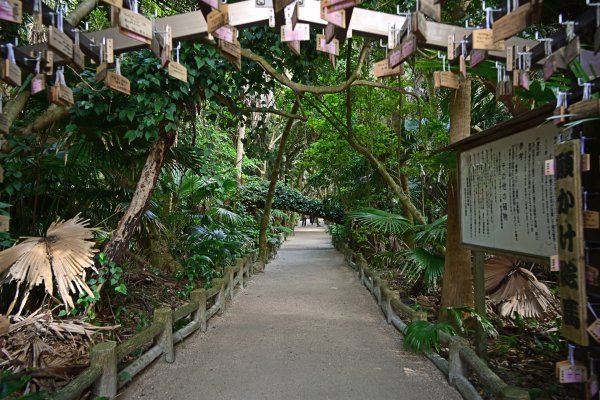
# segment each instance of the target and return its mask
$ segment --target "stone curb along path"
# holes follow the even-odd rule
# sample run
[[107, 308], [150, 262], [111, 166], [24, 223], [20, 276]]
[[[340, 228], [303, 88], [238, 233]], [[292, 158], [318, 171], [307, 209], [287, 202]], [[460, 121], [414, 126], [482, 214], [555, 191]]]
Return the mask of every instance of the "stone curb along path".
[[191, 338], [180, 346], [174, 364], [155, 363], [128, 387], [120, 397], [126, 399], [428, 399], [461, 399], [460, 395], [447, 382], [444, 376], [423, 356], [403, 349], [402, 339], [395, 329], [387, 324], [372, 297], [360, 284], [345, 263], [343, 256], [334, 249], [323, 228], [302, 227], [283, 245], [277, 258], [267, 265], [266, 274], [256, 275], [223, 315], [214, 319], [208, 331]]

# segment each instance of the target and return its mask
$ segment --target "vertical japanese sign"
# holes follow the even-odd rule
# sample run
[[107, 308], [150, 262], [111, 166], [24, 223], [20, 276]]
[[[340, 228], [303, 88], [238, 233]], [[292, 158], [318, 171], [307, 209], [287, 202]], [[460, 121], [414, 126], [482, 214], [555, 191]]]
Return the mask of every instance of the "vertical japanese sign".
[[588, 346], [587, 316], [586, 270], [585, 265], [584, 252], [583, 210], [581, 172], [581, 159], [580, 140], [572, 140], [556, 145], [555, 153], [555, 164], [557, 223], [556, 229], [560, 264], [560, 288], [561, 306], [563, 318], [561, 333], [566, 339], [584, 346]]

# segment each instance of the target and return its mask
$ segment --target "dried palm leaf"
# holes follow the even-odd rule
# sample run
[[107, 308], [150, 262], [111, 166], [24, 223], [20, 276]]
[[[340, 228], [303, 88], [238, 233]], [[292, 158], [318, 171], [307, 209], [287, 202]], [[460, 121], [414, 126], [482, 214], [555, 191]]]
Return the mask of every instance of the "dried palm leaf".
[[485, 263], [485, 286], [486, 292], [492, 302], [499, 305], [499, 311], [502, 316], [511, 318], [518, 314], [526, 318], [538, 318], [542, 316], [553, 302], [553, 296], [546, 285], [538, 281], [533, 273], [519, 265], [519, 261], [505, 257], [493, 257]]
[[[20, 313], [33, 287], [44, 284], [45, 292], [53, 296], [53, 279], [54, 277], [59, 294], [67, 309], [74, 307], [71, 292], [93, 296], [93, 293], [85, 281], [86, 269], [94, 267], [93, 257], [95, 252], [93, 238], [93, 233], [96, 229], [87, 227], [89, 221], [81, 219], [79, 215], [67, 221], [58, 221], [50, 225], [45, 237], [28, 237], [22, 242], [0, 253], [0, 274], [9, 269], [4, 282], [16, 281], [18, 289], [24, 282], [26, 286], [24, 296], [21, 302]], [[18, 293], [10, 307], [10, 314], [18, 297]]]

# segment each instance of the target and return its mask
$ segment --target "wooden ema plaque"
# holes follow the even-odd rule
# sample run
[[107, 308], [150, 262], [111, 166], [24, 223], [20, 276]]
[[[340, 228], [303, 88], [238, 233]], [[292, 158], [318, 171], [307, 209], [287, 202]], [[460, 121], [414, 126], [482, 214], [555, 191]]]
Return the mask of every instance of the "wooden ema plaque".
[[133, 39], [144, 43], [150, 45], [152, 41], [153, 37], [152, 22], [142, 15], [127, 9], [120, 9], [119, 16], [118, 25], [122, 34]]
[[505, 51], [505, 45], [504, 40], [494, 41], [494, 33], [493, 29], [475, 29], [472, 33], [472, 48], [476, 50], [503, 51]]
[[441, 7], [440, 3], [433, 0], [420, 0], [418, 4], [419, 4], [419, 11], [433, 19], [435, 21], [440, 22], [441, 18]]
[[15, 86], [20, 86], [22, 81], [22, 76], [21, 71], [17, 64], [14, 63], [7, 59], [5, 59], [0, 61], [0, 79], [10, 85]]
[[325, 35], [321, 34], [317, 34], [317, 50], [323, 52], [337, 56], [339, 55], [339, 43], [338, 39], [333, 39], [331, 42], [327, 43]]
[[130, 82], [127, 78], [112, 71], [108, 71], [105, 82], [107, 87], [114, 91], [119, 92], [126, 95], [130, 95], [131, 91], [130, 86]]
[[236, 28], [230, 25], [226, 25], [222, 27], [213, 32], [212, 35], [217, 39], [226, 41], [230, 43], [234, 43], [237, 41], [238, 31]]
[[0, 134], [8, 134], [10, 126], [9, 123], [7, 116], [4, 114], [0, 114]]
[[480, 64], [487, 59], [488, 54], [487, 51], [483, 50], [473, 50], [470, 55], [470, 67], [473, 68]]
[[291, 28], [291, 26], [285, 25], [281, 26], [281, 42], [303, 41], [310, 40], [310, 28], [309, 24], [298, 23], [294, 29]]
[[85, 56], [80, 47], [78, 46], [74, 46], [73, 51], [73, 62], [72, 64], [76, 71], [81, 72], [85, 69]]
[[111, 6], [119, 8], [123, 8], [123, 0], [100, 0], [107, 4], [111, 5]]
[[169, 63], [168, 68], [168, 75], [183, 82], [187, 82], [187, 68], [184, 66], [176, 62], [173, 61]]
[[73, 93], [71, 89], [64, 85], [55, 85], [50, 88], [50, 99], [52, 103], [71, 108], [74, 104], [74, 100]]
[[416, 13], [412, 13], [410, 19], [411, 17], [411, 31], [417, 38], [418, 42], [426, 42], [427, 32], [427, 22], [423, 13], [418, 12]]
[[300, 45], [301, 47], [300, 41], [290, 41], [286, 43], [289, 49], [297, 55], [301, 55]]
[[41, 92], [46, 90], [46, 78], [44, 74], [38, 74], [32, 79], [31, 84], [31, 94], [34, 95]]
[[459, 80], [458, 76], [450, 71], [434, 71], [434, 87], [438, 88], [442, 87], [452, 89], [458, 89], [459, 85]]
[[584, 248], [582, 183], [581, 178], [581, 140], [571, 140], [555, 146], [555, 173], [557, 209], [557, 224], [556, 231], [560, 269], [560, 295], [563, 320], [561, 328], [561, 335], [567, 339], [583, 346], [588, 346], [587, 316], [586, 270]]
[[414, 54], [417, 50], [417, 44], [416, 37], [410, 33], [399, 46], [401, 50], [399, 59], [394, 61], [398, 61], [398, 64], [392, 63], [390, 58], [390, 66], [394, 68], [399, 64], [403, 63], [405, 61]]
[[6, 1], [0, 1], [0, 20], [4, 20], [10, 22], [20, 24], [23, 22], [22, 6], [22, 2], [17, 0], [10, 0]]
[[57, 28], [50, 25], [48, 33], [48, 43], [49, 47], [66, 58], [70, 60], [73, 58], [73, 51], [74, 45], [72, 40], [63, 32], [62, 32]]
[[349, 9], [359, 5], [363, 1], [359, 0], [321, 0], [321, 6], [329, 13], [337, 11]]
[[345, 29], [346, 27], [346, 10], [342, 10], [330, 12], [327, 12], [325, 8], [321, 8], [321, 12], [320, 17], [324, 20], [335, 26]]
[[54, 73], [54, 52], [50, 50], [46, 50], [45, 53], [44, 60], [45, 58], [45, 68], [44, 68], [46, 76], [52, 76]]
[[97, 66], [96, 71], [95, 78], [96, 82], [100, 82], [105, 80], [108, 72], [108, 64], [106, 63], [102, 63]]
[[373, 64], [373, 73], [375, 77], [380, 78], [402, 75], [404, 71], [404, 69], [402, 64], [397, 65], [395, 68], [391, 68], [389, 64], [389, 59], [385, 59], [380, 61]]
[[220, 28], [228, 24], [229, 22], [229, 16], [228, 9], [227, 5], [223, 5], [220, 10], [214, 9], [208, 14], [206, 19], [207, 23], [208, 30], [211, 34]]
[[533, 0], [531, 2], [523, 4], [514, 11], [505, 15], [493, 23], [493, 41], [497, 42], [501, 40], [507, 39], [526, 29], [530, 25], [539, 22], [540, 13], [538, 12], [541, 7], [541, 1]]
[[237, 71], [241, 71], [241, 46], [239, 42], [230, 43], [225, 41], [219, 41], [219, 48], [222, 55], [227, 58]]
[[402, 51], [401, 47], [397, 47], [388, 54], [388, 60], [390, 68], [394, 68], [401, 64]]
[[583, 100], [573, 104], [569, 105], [569, 114], [571, 114], [570, 119], [572, 120], [576, 120], [588, 117], [596, 116], [600, 115], [600, 99], [590, 99], [588, 100]]

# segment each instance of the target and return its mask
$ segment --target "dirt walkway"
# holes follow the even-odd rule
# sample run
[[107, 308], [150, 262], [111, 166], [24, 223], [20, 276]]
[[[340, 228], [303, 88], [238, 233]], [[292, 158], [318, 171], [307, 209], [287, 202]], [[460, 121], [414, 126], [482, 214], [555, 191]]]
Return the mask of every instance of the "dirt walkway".
[[284, 244], [277, 258], [268, 265], [264, 274], [255, 275], [246, 289], [236, 297], [223, 316], [211, 319], [207, 334], [198, 334], [176, 347], [176, 361], [171, 365], [158, 360], [119, 397], [128, 399], [282, 399], [361, 399], [461, 399], [460, 395], [450, 387], [441, 373], [423, 357], [403, 349], [401, 336], [387, 324], [368, 291], [361, 287], [351, 269], [344, 265], [343, 257], [333, 249], [324, 229], [305, 227], [298, 228], [295, 235]]

